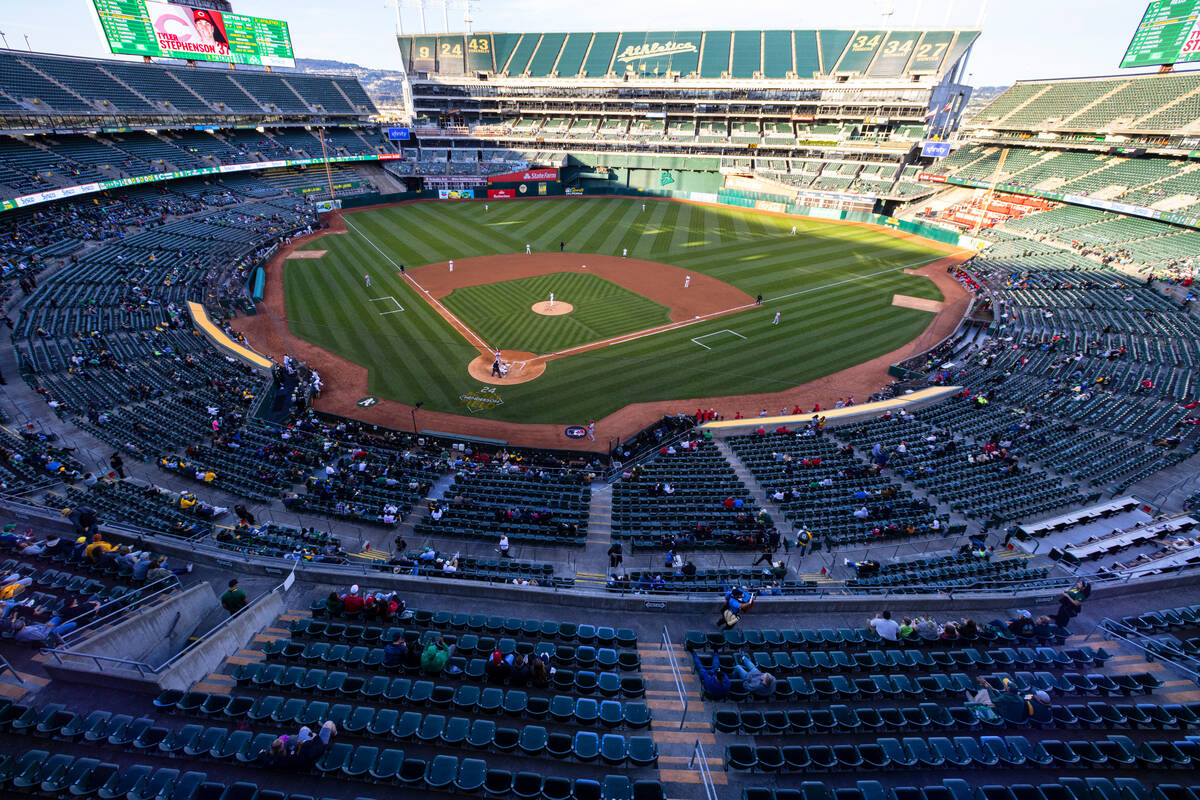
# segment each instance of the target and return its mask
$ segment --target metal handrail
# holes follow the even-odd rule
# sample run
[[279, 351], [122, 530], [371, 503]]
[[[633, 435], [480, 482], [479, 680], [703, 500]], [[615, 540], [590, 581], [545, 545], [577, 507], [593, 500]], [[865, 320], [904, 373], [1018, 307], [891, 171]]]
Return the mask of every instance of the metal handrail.
[[158, 670], [144, 662], [88, 653], [79, 653], [64, 649], [56, 648], [44, 648], [40, 652], [54, 656], [58, 664], [63, 664], [63, 656], [70, 658], [89, 659], [95, 664], [97, 671], [103, 672], [103, 663], [108, 663], [127, 666], [136, 669], [142, 678], [148, 673], [153, 674]]
[[[153, 675], [161, 672], [169, 667], [199, 644], [235, 619], [238, 615], [234, 614], [221, 621], [212, 628], [189, 642], [176, 654], [157, 666], [153, 666], [145, 662], [90, 653], [81, 653], [65, 648], [42, 648], [40, 652], [53, 655], [59, 664], [63, 664], [63, 657], [91, 659], [99, 672], [103, 670], [103, 662], [135, 668], [141, 677], [145, 677], [147, 673]], [[276, 587], [262, 593], [247, 605], [248, 607], [282, 587]], [[181, 615], [177, 612], [171, 628], [177, 623]]]
[[158, 671], [164, 670], [201, 643], [237, 618], [242, 611], [256, 603], [273, 592], [277, 591], [280, 587], [276, 587], [261, 593], [251, 601], [237, 613], [231, 614], [204, 633], [199, 635], [185, 645], [181, 650], [158, 667]]
[[6, 671], [10, 672], [20, 685], [25, 685], [25, 681], [19, 673], [3, 655], [0, 655], [0, 673]]
[[1121, 622], [1105, 616], [1085, 638], [1086, 642], [1102, 628], [1105, 635], [1116, 639], [1123, 644], [1136, 649], [1142, 653], [1148, 661], [1154, 660], [1163, 663], [1180, 672], [1187, 674], [1195, 683], [1200, 684], [1200, 671], [1184, 665], [1168, 654], [1159, 649], [1153, 649], [1144, 642], [1150, 637]]
[[694, 745], [688, 769], [698, 769], [705, 790], [706, 800], [719, 800], [708, 764], [706, 755], [701, 741], [697, 739]]
[[683, 683], [681, 671], [673, 652], [671, 639], [666, 625], [664, 623], [662, 638], [660, 646], [666, 654], [668, 662], [677, 693], [680, 700], [682, 711], [679, 727], [681, 731], [687, 718], [688, 706], [687, 690]]
[[[135, 591], [154, 589], [141, 595], [132, 602], [124, 596], [116, 598], [101, 606], [92, 612], [93, 618], [84, 624], [77, 627], [60, 638], [65, 644], [78, 640], [82, 634], [107, 624], [114, 619], [142, 609], [150, 605], [157, 605], [157, 599], [166, 594], [171, 593], [180, 585], [175, 575], [168, 578], [162, 578]], [[116, 607], [106, 613], [100, 614], [111, 607]]]
[[693, 425], [678, 432], [649, 447], [645, 450], [637, 454], [628, 462], [622, 464], [620, 468], [611, 467], [606, 471], [603, 479], [610, 484], [616, 481], [624, 470], [638, 466], [658, 455], [659, 451], [663, 448], [678, 442], [690, 434], [697, 432], [697, 426]]
[[[918, 597], [924, 595], [945, 595], [966, 592], [979, 595], [1006, 597], [1020, 592], [1053, 590], [1077, 581], [1080, 576], [1059, 578], [1049, 577], [1034, 581], [992, 582], [992, 588], [950, 587], [943, 590], [932, 590], [924, 584], [878, 587], [851, 587], [823, 585], [819, 587], [789, 592], [789, 596], [802, 595], [806, 597], [883, 596]], [[159, 540], [168, 540], [174, 543], [186, 542], [193, 552], [212, 558], [220, 563], [232, 566], [231, 558], [249, 555], [265, 566], [289, 571], [298, 566], [304, 571], [315, 568], [351, 576], [381, 575], [386, 573], [377, 565], [342, 563], [338, 564], [298, 562], [291, 558], [241, 553], [199, 542], [183, 540], [174, 536], [130, 525], [122, 525], [120, 531], [146, 540], [143, 544]], [[1084, 575], [1095, 585], [1115, 585], [1132, 581], [1145, 574], [1157, 573], [1168, 574], [1200, 570], [1200, 563], [1158, 566], [1151, 562], [1132, 569], [1106, 575]], [[11, 495], [0, 495], [0, 507], [33, 516], [60, 521], [61, 516], [48, 507], [30, 505], [13, 499]], [[713, 592], [688, 591], [678, 592], [656, 592], [649, 590], [643, 594], [680, 598], [694, 597], [709, 598]], [[402, 577], [432, 581], [454, 580], [428, 574]], [[555, 591], [577, 591], [572, 588], [543, 587]], [[102, 530], [115, 530], [116, 526], [104, 522]], [[632, 588], [619, 594], [635, 594], [642, 590]], [[614, 590], [606, 590], [604, 594], [614, 594]]]

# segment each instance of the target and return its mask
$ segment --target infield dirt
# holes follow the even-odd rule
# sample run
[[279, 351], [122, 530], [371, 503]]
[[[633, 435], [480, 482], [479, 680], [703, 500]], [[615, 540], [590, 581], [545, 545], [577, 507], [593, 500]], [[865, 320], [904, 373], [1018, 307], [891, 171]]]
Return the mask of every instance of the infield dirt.
[[[852, 396], [862, 400], [889, 382], [888, 366], [929, 348], [953, 331], [969, 306], [970, 295], [946, 269], [975, 255], [951, 246], [922, 240], [927, 245], [948, 254], [918, 270], [904, 271], [930, 278], [944, 295], [943, 306], [920, 337], [891, 352], [808, 383], [779, 392], [630, 404], [596, 421], [596, 441], [566, 439], [562, 425], [506, 422], [422, 409], [418, 418], [418, 429], [504, 440], [524, 446], [606, 453], [612, 441], [627, 438], [666, 414], [693, 413], [697, 408], [712, 409], [729, 419], [739, 412], [750, 418], [764, 407], [771, 413], [799, 405], [803, 411], [815, 406], [830, 407], [840, 398]], [[455, 288], [562, 271], [567, 257], [576, 258], [597, 274], [671, 308], [671, 320], [683, 321], [707, 311], [712, 313], [741, 302], [754, 302], [747, 294], [718, 280], [660, 263], [591, 255], [546, 253], [530, 255], [516, 254], [456, 260], [455, 273], [450, 274], [444, 262], [408, 270], [433, 294], [442, 298]], [[412, 430], [410, 405], [382, 398], [371, 408], [360, 408], [356, 402], [368, 394], [367, 369], [293, 335], [287, 327], [283, 274], [292, 251], [324, 234], [347, 232], [340, 213], [328, 217], [329, 228], [286, 244], [268, 263], [266, 289], [260, 315], [236, 318], [232, 324], [260, 352], [280, 360], [286, 352], [319, 370], [327, 389], [315, 403], [317, 410], [403, 430]], [[651, 267], [661, 275], [643, 285], [630, 286], [618, 277]], [[490, 261], [496, 272], [473, 274], [466, 262]], [[864, 223], [845, 223], [886, 231], [901, 238], [919, 238]], [[694, 291], [708, 280], [722, 287], [719, 292]], [[610, 275], [599, 271], [614, 260], [618, 264]], [[690, 287], [683, 289], [684, 277], [691, 274]], [[446, 368], [463, 369], [461, 363]]]

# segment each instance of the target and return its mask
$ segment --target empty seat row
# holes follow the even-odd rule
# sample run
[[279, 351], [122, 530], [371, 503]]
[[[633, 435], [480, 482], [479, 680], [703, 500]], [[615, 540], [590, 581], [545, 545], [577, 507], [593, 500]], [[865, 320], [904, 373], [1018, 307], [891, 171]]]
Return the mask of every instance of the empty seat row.
[[777, 735], [842, 732], [850, 733], [879, 731], [916, 732], [929, 729], [970, 730], [983, 727], [1006, 728], [1024, 724], [1049, 729], [1194, 729], [1200, 726], [1200, 704], [1113, 704], [1098, 702], [1084, 704], [1050, 705], [1048, 718], [1018, 724], [996, 716], [981, 717], [965, 706], [948, 706], [927, 702], [914, 707], [882, 708], [868, 707], [856, 708], [835, 704], [826, 709], [795, 709], [767, 711], [727, 709], [714, 712], [713, 726], [718, 732]]
[[1200, 763], [1200, 737], [1171, 741], [1160, 740], [1137, 743], [1124, 735], [1111, 735], [1104, 739], [1075, 741], [1045, 740], [1032, 743], [1023, 736], [931, 737], [879, 738], [874, 743], [775, 747], [771, 746], [731, 745], [726, 748], [725, 765], [726, 770], [790, 771], [916, 769], [945, 767], [974, 768], [1005, 766], [1009, 767], [1150, 768], [1186, 769]]
[[[521, 800], [665, 800], [661, 784], [652, 780], [634, 781], [624, 775], [606, 775], [601, 782], [587, 778], [569, 779], [526, 770], [515, 774], [501, 769], [489, 769], [482, 759], [439, 755], [428, 761], [406, 756], [403, 750], [380, 750], [367, 746], [353, 747], [339, 742], [330, 746], [313, 770], [318, 775], [409, 787], [414, 790], [462, 793], [486, 793], [493, 797], [512, 797]], [[133, 764], [128, 766], [31, 749], [19, 755], [0, 757], [0, 787], [7, 795], [94, 798], [101, 800], [308, 800], [314, 800], [311, 795], [262, 789], [254, 782], [240, 781], [228, 785], [208, 780], [207, 773]]]
[[1160, 783], [1156, 786], [1133, 778], [1060, 777], [1054, 783], [1001, 785], [987, 784], [976, 787], [961, 779], [945, 779], [940, 784], [923, 786], [897, 786], [886, 790], [880, 782], [871, 780], [857, 781], [855, 787], [833, 789], [818, 781], [803, 781], [798, 789], [750, 787], [743, 790], [742, 800], [1197, 800], [1200, 796], [1200, 785], [1185, 786], [1178, 784]]
[[[853, 649], [882, 646], [892, 648], [924, 647], [937, 648], [968, 646], [973, 643], [1015, 642], [1018, 638], [1007, 630], [988, 626], [979, 628], [979, 636], [973, 639], [962, 636], [953, 641], [914, 635], [894, 642], [884, 640], [872, 629], [841, 628], [837, 629], [732, 629], [721, 632], [689, 631], [684, 642], [688, 650], [725, 647], [733, 648], [771, 646], [803, 647], [808, 649], [835, 647]], [[1068, 634], [1065, 629], [1055, 632], [1045, 643], [1063, 644]]]
[[[615, 645], [625, 648], [635, 647], [637, 642], [636, 633], [631, 629], [544, 620], [470, 614], [422, 609], [410, 609], [400, 618], [404, 624], [442, 629], [463, 630], [479, 633], [516, 635], [522, 633], [528, 636], [539, 635], [545, 639], [555, 639], [583, 644]], [[311, 607], [312, 617], [317, 620], [331, 617], [324, 600], [316, 600]], [[343, 613], [337, 616], [338, 621], [361, 619], [361, 615]]]
[[[387, 686], [383, 694], [371, 694], [367, 698], [395, 704], [452, 708], [466, 713], [499, 714], [536, 720], [549, 719], [583, 725], [601, 724], [606, 727], [642, 728], [650, 725], [651, 713], [646, 703], [555, 695], [551, 697], [531, 696], [522, 690], [477, 687], [465, 685], [454, 689], [436, 686], [430, 682], [397, 679]], [[258, 698], [166, 689], [153, 703], [160, 711], [222, 720], [292, 722], [314, 726], [331, 719], [341, 728], [346, 723], [359, 730], [373, 730], [382, 735], [411, 727], [412, 712], [401, 713], [396, 708], [354, 707], [347, 703], [333, 703], [270, 695]], [[0, 724], [19, 707], [13, 706], [0, 715]], [[41, 712], [31, 708], [23, 713], [33, 721]]]
[[[879, 670], [907, 672], [934, 669], [1012, 667], [1044, 667], [1060, 669], [1101, 665], [1111, 657], [1105, 650], [1096, 651], [1086, 647], [1063, 650], [1047, 647], [1029, 648], [1025, 647], [1013, 648], [1004, 647], [985, 651], [969, 648], [949, 650], [899, 649], [874, 649], [863, 651], [762, 649], [754, 652], [753, 659], [760, 669], [783, 675], [793, 672], [805, 674], [828, 672], [857, 672]], [[723, 654], [719, 659], [725, 668], [733, 667], [733, 655]]]
[[[386, 675], [358, 676], [340, 670], [328, 671], [322, 668], [286, 667], [280, 664], [266, 664], [252, 662], [238, 667], [233, 676], [241, 686], [272, 686], [304, 692], [316, 692], [346, 696], [378, 696], [381, 689], [386, 694], [393, 694], [400, 685], [396, 681], [408, 681], [419, 691], [430, 681], [392, 678]], [[587, 694], [598, 693], [607, 697], [638, 697], [645, 695], [645, 681], [639, 676], [620, 676], [617, 672], [604, 671], [556, 669], [550, 677], [550, 688]], [[483, 682], [486, 677], [484, 659], [473, 659], [456, 675], [443, 670], [441, 677], [462, 677], [468, 682]], [[438, 687], [433, 695], [453, 694], [453, 687]]]
[[[957, 695], [978, 690], [978, 681], [963, 673], [939, 673], [912, 677], [902, 674], [890, 675], [874, 674], [864, 678], [849, 678], [842, 675], [808, 678], [796, 675], [776, 682], [773, 697], [764, 697], [749, 694], [739, 679], [731, 680], [730, 697], [736, 700], [781, 700], [818, 697], [823, 700], [843, 700], [880, 698], [901, 699], [925, 699]], [[1115, 675], [1068, 673], [1057, 675], [1045, 671], [1032, 673], [1019, 671], [1012, 673], [994, 673], [989, 677], [1001, 686], [1000, 681], [1007, 679], [1021, 692], [1042, 690], [1051, 693], [1076, 695], [1129, 696], [1135, 693], [1149, 694], [1163, 685], [1153, 673], [1119, 674]]]

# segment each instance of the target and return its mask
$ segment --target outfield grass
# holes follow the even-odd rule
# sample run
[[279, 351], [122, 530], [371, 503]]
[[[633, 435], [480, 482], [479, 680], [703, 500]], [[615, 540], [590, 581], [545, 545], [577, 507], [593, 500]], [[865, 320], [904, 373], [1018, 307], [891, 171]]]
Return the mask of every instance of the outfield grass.
[[[441, 300], [457, 317], [493, 347], [545, 354], [668, 323], [670, 319], [669, 309], [642, 296], [595, 275], [563, 272], [457, 289]], [[553, 291], [557, 301], [574, 305], [574, 310], [568, 314], [556, 316], [541, 315], [530, 310], [533, 304], [547, 300]]]
[[[557, 251], [560, 240], [572, 251], [621, 255], [666, 263], [717, 278], [765, 301], [762, 307], [650, 337], [552, 361], [538, 380], [499, 389], [504, 403], [483, 416], [512, 421], [575, 424], [634, 402], [777, 391], [807, 382], [886, 353], [919, 336], [933, 316], [928, 312], [891, 306], [894, 293], [943, 300], [932, 281], [903, 273], [942, 255], [914, 239], [903, 240], [863, 227], [769, 216], [742, 209], [648, 200], [621, 198], [564, 198], [492, 202], [486, 214], [481, 203], [422, 203], [346, 214], [350, 233], [323, 237], [307, 247], [329, 251], [320, 259], [288, 261], [285, 286], [289, 324], [295, 333], [368, 368], [371, 392], [405, 402], [425, 401], [426, 408], [463, 413], [459, 396], [480, 387], [465, 371], [476, 351], [399, 278], [396, 267], [502, 253], [523, 253], [527, 242], [540, 251]], [[370, 299], [393, 295], [406, 311], [382, 316], [395, 305]], [[690, 339], [725, 330], [735, 331], [746, 339], [724, 334], [703, 339], [709, 351]], [[372, 274], [372, 289], [364, 288], [363, 273]], [[770, 324], [777, 309], [783, 314], [780, 326]], [[679, 410], [691, 410], [684, 399]]]

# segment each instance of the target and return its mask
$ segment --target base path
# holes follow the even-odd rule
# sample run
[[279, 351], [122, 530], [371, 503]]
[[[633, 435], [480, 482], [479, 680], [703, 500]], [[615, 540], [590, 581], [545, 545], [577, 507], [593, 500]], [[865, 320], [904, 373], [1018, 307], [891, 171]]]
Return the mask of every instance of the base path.
[[[455, 270], [450, 274], [447, 261], [407, 270], [408, 275], [435, 299], [442, 299], [454, 289], [563, 272], [591, 273], [669, 308], [671, 322], [683, 321], [754, 303], [754, 298], [724, 281], [660, 262], [593, 254], [567, 253], [535, 253], [483, 256], [455, 260]], [[685, 290], [684, 283], [690, 277], [689, 286]]]
[[[505, 440], [518, 445], [604, 453], [613, 440], [629, 437], [667, 414], [692, 413], [698, 408], [713, 408], [723, 417], [756, 415], [764, 406], [771, 413], [798, 405], [805, 411], [817, 404], [831, 408], [839, 397], [853, 396], [860, 401], [890, 382], [888, 367], [928, 348], [952, 333], [969, 306], [970, 296], [948, 270], [977, 254], [923, 239], [921, 243], [948, 255], [920, 269], [904, 271], [932, 279], [944, 296], [943, 306], [920, 337], [891, 352], [792, 389], [774, 393], [649, 402], [629, 405], [596, 421], [596, 441], [566, 439], [561, 424], [524, 424], [422, 409], [418, 411], [418, 429]], [[327, 388], [315, 404], [317, 410], [403, 430], [412, 430], [410, 405], [382, 398], [371, 408], [358, 407], [356, 402], [367, 394], [367, 369], [295, 336], [287, 328], [283, 275], [288, 257], [299, 246], [324, 234], [347, 232], [340, 213], [327, 216], [329, 228], [284, 246], [268, 263], [265, 296], [258, 315], [233, 319], [232, 327], [245, 335], [254, 348], [281, 361], [285, 353], [305, 361], [320, 372]], [[518, 254], [457, 260], [452, 276], [445, 263], [410, 270], [433, 295], [436, 286], [443, 296], [461, 285], [472, 285], [563, 271], [569, 257], [608, 279], [672, 308], [672, 318], [685, 320], [702, 313], [689, 303], [699, 302], [690, 294], [707, 279], [753, 300], [727, 284], [671, 266], [632, 259], [573, 254]], [[622, 271], [648, 267], [674, 273], [674, 280], [663, 280], [658, 295], [641, 286], [631, 286], [597, 269], [605, 262], [616, 262]], [[512, 272], [485, 276], [468, 271], [471, 262], [491, 260], [509, 262]], [[899, 238], [916, 240], [920, 237], [865, 223], [843, 223], [885, 231]], [[717, 305], [709, 313], [731, 305], [729, 295], [709, 300]], [[688, 290], [683, 289], [684, 276], [692, 277]], [[491, 357], [483, 368], [490, 374]]]

